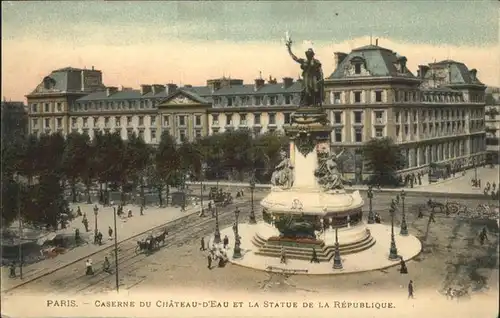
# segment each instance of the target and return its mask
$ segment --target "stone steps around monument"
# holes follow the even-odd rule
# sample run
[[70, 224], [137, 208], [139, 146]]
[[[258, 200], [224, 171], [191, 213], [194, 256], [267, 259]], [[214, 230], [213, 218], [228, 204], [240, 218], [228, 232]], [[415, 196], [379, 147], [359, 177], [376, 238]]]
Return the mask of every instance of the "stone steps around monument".
[[[262, 238], [257, 235], [252, 239], [252, 243], [260, 249], [254, 254], [263, 256], [279, 258], [281, 257], [281, 245], [273, 245], [268, 243]], [[356, 253], [369, 249], [376, 243], [375, 239], [371, 236], [368, 236], [360, 241], [353, 243], [339, 246], [340, 254], [345, 255]], [[307, 261], [311, 259], [312, 255], [312, 247], [296, 247], [286, 246], [286, 256], [291, 259], [305, 260]], [[316, 249], [317, 256], [320, 262], [328, 262], [333, 258], [335, 250], [335, 246], [326, 246], [323, 244], [321, 249]]]

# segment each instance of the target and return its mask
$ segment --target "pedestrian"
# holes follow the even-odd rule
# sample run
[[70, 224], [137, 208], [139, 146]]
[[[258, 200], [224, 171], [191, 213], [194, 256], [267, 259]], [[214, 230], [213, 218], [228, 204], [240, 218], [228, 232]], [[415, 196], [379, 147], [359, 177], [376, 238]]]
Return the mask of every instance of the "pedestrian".
[[92, 261], [89, 257], [89, 259], [87, 259], [85, 266], [86, 264], [86, 275], [94, 275], [93, 269], [92, 266]]
[[434, 216], [434, 212], [431, 212], [429, 218], [429, 222], [431, 222], [435, 223], [436, 222]]
[[403, 258], [401, 256], [400, 261], [400, 273], [403, 274], [408, 274], [408, 272], [406, 264]]
[[97, 238], [98, 245], [102, 245], [102, 241], [103, 235], [100, 231], [98, 231]]
[[12, 278], [16, 278], [16, 269], [15, 262], [13, 262], [10, 264], [9, 271], [9, 277]]
[[130, 208], [128, 211], [128, 216], [129, 218], [133, 216], [132, 211]]
[[112, 240], [113, 238], [113, 230], [110, 225], [109, 227], [108, 225], [108, 230], [109, 240]]
[[82, 220], [83, 225], [84, 225], [86, 233], [87, 232], [89, 232], [89, 224], [87, 219], [85, 215], [84, 214], [84, 218]]
[[411, 298], [413, 299], [414, 297], [414, 289], [413, 282], [411, 279], [408, 285], [408, 299]]
[[144, 206], [142, 205], [141, 204], [140, 211], [140, 215], [143, 216], [144, 215], [143, 210], [144, 210]]
[[103, 267], [103, 271], [108, 273], [111, 274], [110, 264], [109, 260], [107, 256], [106, 255], [104, 260]]
[[312, 253], [312, 257], [310, 263], [320, 263], [320, 262], [317, 256], [317, 253], [314, 247], [313, 248]]
[[82, 212], [80, 206], [78, 206], [77, 209], [77, 216], [82, 216]]
[[75, 244], [78, 246], [80, 243], [80, 232], [78, 228], [76, 229], [75, 230]]
[[205, 251], [205, 242], [204, 237], [201, 237], [201, 242], [200, 242], [201, 244], [200, 249], [201, 251]]
[[226, 247], [227, 247], [229, 243], [229, 239], [228, 239], [227, 235], [226, 235], [223, 240], [223, 248], [226, 249]]
[[208, 267], [207, 265], [208, 269], [212, 269], [212, 261], [213, 255], [209, 254], [207, 256]]
[[483, 228], [479, 235], [480, 240], [480, 244], [483, 245], [484, 245], [484, 241], [488, 239], [487, 236], [487, 232], [486, 227], [483, 227]]
[[286, 258], [285, 249], [283, 245], [281, 248], [281, 256], [280, 263], [285, 264], [286, 264]]

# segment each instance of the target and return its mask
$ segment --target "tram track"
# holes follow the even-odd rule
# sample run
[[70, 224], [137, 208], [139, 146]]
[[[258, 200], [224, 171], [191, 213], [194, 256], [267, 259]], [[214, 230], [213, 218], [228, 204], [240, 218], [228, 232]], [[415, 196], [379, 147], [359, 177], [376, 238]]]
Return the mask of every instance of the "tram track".
[[[48, 280], [55, 293], [80, 293], [98, 288], [102, 283], [115, 278], [114, 271], [115, 268], [113, 251], [115, 247], [111, 246], [94, 254], [90, 258], [100, 260], [93, 264], [95, 273], [93, 277], [85, 275], [85, 267], [75, 262], [66, 267], [57, 270], [48, 275], [32, 280], [28, 286], [32, 290], [37, 290], [37, 285]], [[210, 217], [200, 218], [197, 214], [193, 214], [181, 219], [175, 220], [171, 222], [155, 228], [155, 230], [165, 228], [168, 232], [165, 244], [152, 253], [161, 253], [166, 248], [182, 245], [187, 241], [210, 234], [213, 230], [215, 222], [215, 218]], [[119, 273], [121, 277], [129, 276], [139, 268], [144, 266], [143, 262], [148, 258], [150, 254], [140, 253], [136, 253], [136, 239], [147, 232], [140, 235], [133, 237], [119, 243], [118, 247], [119, 255], [118, 261]], [[227, 207], [219, 208], [219, 221], [220, 227], [233, 222], [232, 212], [235, 207], [241, 207], [249, 204], [247, 202], [237, 202]], [[107, 273], [102, 270], [105, 256], [108, 256], [111, 262], [112, 274]], [[54, 276], [59, 275], [64, 272], [64, 275], [56, 279], [50, 280]], [[15, 287], [5, 293], [10, 293], [18, 288]], [[75, 276], [75, 272], [79, 272], [83, 274]]]

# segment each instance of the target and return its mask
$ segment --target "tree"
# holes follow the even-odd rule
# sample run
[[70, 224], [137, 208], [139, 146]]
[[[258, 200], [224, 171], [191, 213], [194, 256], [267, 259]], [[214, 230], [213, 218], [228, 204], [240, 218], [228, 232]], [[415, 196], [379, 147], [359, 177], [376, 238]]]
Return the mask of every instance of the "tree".
[[280, 152], [287, 149], [289, 141], [287, 137], [283, 135], [275, 133], [266, 133], [256, 137], [253, 141], [251, 158], [253, 167], [256, 171], [256, 179], [262, 182], [269, 182], [270, 178], [275, 166], [281, 161]]
[[365, 161], [366, 167], [372, 174], [369, 181], [372, 184], [391, 186], [398, 185], [397, 171], [403, 168], [405, 164], [405, 160], [398, 145], [394, 144], [391, 138], [386, 137], [381, 139], [371, 139], [363, 146], [363, 156]]
[[156, 153], [154, 161], [157, 175], [158, 175], [158, 182], [156, 185], [158, 192], [160, 206], [162, 206], [162, 195], [163, 187], [166, 186], [167, 204], [169, 204], [168, 199], [170, 190], [170, 186], [178, 184], [178, 179], [176, 174], [178, 173], [180, 166], [180, 160], [177, 149], [175, 140], [170, 135], [167, 131], [164, 131], [161, 136], [161, 140]]
[[38, 151], [36, 158], [38, 167], [40, 173], [48, 174], [53, 173], [60, 175], [62, 174], [62, 160], [65, 147], [65, 139], [60, 133], [50, 134], [51, 135], [45, 134], [39, 138]]
[[87, 134], [71, 133], [67, 136], [66, 145], [62, 158], [62, 166], [63, 172], [70, 184], [72, 196], [72, 201], [76, 203], [76, 183], [80, 180], [85, 182], [85, 178], [88, 174], [87, 170], [91, 168], [90, 165], [91, 160], [90, 151], [90, 141]]
[[237, 174], [237, 179], [241, 180], [244, 172], [250, 170], [247, 168], [251, 167], [251, 163], [252, 135], [248, 130], [237, 130], [235, 131], [228, 131], [222, 134], [221, 142], [224, 166], [228, 168], [232, 174]]
[[37, 158], [38, 152], [39, 154], [40, 145], [39, 141], [36, 135], [31, 135], [21, 143], [19, 151], [19, 158], [17, 164], [16, 170], [22, 175], [28, 179], [28, 183], [32, 184], [34, 180], [33, 179], [37, 176], [40, 171]]
[[144, 180], [146, 167], [150, 164], [151, 154], [151, 148], [146, 144], [142, 138], [138, 138], [136, 134], [132, 134], [128, 139], [125, 145], [123, 159], [124, 178], [132, 183], [133, 189], [136, 189], [138, 183], [141, 187], [141, 196], [143, 205], [145, 200], [144, 195]]

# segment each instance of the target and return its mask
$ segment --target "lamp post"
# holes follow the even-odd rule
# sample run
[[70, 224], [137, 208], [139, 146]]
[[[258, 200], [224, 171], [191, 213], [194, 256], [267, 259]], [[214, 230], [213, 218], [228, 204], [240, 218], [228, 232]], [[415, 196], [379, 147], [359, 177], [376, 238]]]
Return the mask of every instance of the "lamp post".
[[390, 260], [394, 261], [399, 260], [398, 253], [395, 241], [394, 232], [394, 215], [396, 207], [396, 202], [392, 199], [391, 206], [389, 211], [391, 214], [391, 239], [389, 255], [389, 260]]
[[99, 207], [98, 209], [97, 205], [95, 205], [94, 208], [95, 224], [95, 235], [97, 235], [98, 231], [98, 226], [97, 221], [98, 223], [97, 219]]
[[474, 169], [474, 173], [475, 177], [474, 179], [476, 183], [477, 184], [478, 184], [477, 181], [478, 180], [477, 177], [477, 164], [476, 159], [477, 158], [473, 157], [473, 161], [472, 159]]
[[369, 201], [369, 209], [368, 220], [368, 224], [374, 224], [375, 222], [373, 211], [372, 203], [373, 193], [373, 187], [370, 185], [368, 188], [367, 194]]
[[200, 177], [200, 197], [201, 211], [201, 215], [204, 216], [204, 206], [203, 197], [204, 193], [203, 188], [203, 179], [205, 172], [206, 168], [206, 164], [204, 163], [203, 163], [201, 168]]
[[409, 235], [408, 234], [408, 231], [405, 213], [405, 198], [406, 194], [404, 190], [402, 190], [401, 193], [400, 198], [401, 196], [402, 212], [402, 219], [400, 231], [400, 235], [405, 236]]
[[335, 230], [335, 249], [334, 256], [333, 269], [341, 269], [343, 268], [342, 261], [340, 255], [339, 245], [338, 238], [338, 227], [336, 227]]
[[233, 231], [234, 229], [235, 239], [235, 244], [233, 252], [233, 258], [241, 258], [242, 255], [241, 254], [240, 244], [241, 244], [239, 235], [238, 226], [239, 216], [240, 212], [238, 208], [236, 208], [235, 213], [235, 225]]
[[114, 226], [114, 245], [115, 265], [115, 278], [116, 288], [117, 294], [119, 291], [119, 286], [118, 257], [118, 251], [117, 232], [117, 223], [116, 218], [117, 220], [117, 210], [115, 206], [113, 206]]
[[249, 219], [249, 223], [252, 224], [256, 224], [256, 220], [254, 208], [254, 195], [255, 183], [255, 179], [253, 175], [252, 178], [250, 182], [251, 200], [251, 209]]

